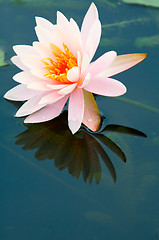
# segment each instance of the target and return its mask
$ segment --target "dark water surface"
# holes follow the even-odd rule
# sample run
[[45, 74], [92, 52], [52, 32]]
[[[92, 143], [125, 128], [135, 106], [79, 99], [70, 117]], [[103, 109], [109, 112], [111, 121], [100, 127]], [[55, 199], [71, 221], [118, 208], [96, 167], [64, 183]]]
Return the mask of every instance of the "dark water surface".
[[[0, 212], [0, 240], [50, 240], [54, 239], [61, 240], [65, 239], [88, 240], [118, 239], [125, 240], [159, 240], [159, 156], [159, 76], [158, 58], [159, 50], [159, 9], [147, 8], [143, 6], [126, 5], [113, 0], [114, 6], [98, 0], [95, 4], [98, 8], [103, 26], [102, 39], [95, 58], [109, 50], [115, 50], [120, 54], [140, 52], [148, 52], [148, 57], [145, 61], [133, 68], [116, 76], [116, 79], [120, 80], [128, 87], [128, 92], [123, 97], [113, 98], [99, 96], [95, 97], [101, 113], [104, 117], [102, 129], [106, 129], [100, 134], [92, 134], [83, 128], [74, 137], [70, 133], [67, 126], [67, 111], [60, 117], [48, 123], [24, 126], [23, 119], [13, 118], [19, 104], [10, 103], [3, 99], [4, 93], [17, 84], [12, 79], [13, 75], [19, 72], [18, 68], [12, 65], [9, 59], [13, 54], [12, 45], [19, 44], [30, 44], [37, 39], [34, 32], [35, 21], [34, 16], [42, 16], [55, 23], [56, 11], [60, 10], [68, 17], [72, 17], [80, 24], [91, 1], [74, 1], [74, 5], [71, 1], [63, 1], [64, 4], [47, 1], [45, 5], [41, 0], [37, 6], [36, 1], [0, 1], [0, 48], [4, 50], [9, 65], [0, 68], [0, 78], [1, 82], [0, 95], [0, 109], [1, 113], [0, 122]], [[117, 125], [133, 128], [145, 133], [147, 138], [132, 135], [138, 135], [142, 133], [123, 127], [117, 127]], [[120, 133], [124, 131], [130, 134]]]

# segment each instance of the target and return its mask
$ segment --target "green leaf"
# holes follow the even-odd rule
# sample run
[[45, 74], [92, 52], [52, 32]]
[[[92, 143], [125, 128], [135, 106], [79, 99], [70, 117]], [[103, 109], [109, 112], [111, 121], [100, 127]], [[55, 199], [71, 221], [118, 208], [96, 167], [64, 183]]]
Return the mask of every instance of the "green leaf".
[[137, 4], [153, 7], [159, 7], [159, 0], [123, 0], [123, 2], [131, 4]]
[[3, 50], [1, 48], [0, 50], [0, 67], [8, 65], [8, 63], [4, 61], [5, 55]]
[[143, 47], [154, 47], [159, 46], [159, 35], [153, 35], [155, 36], [145, 37], [140, 37], [136, 39], [135, 43], [136, 47], [140, 48]]

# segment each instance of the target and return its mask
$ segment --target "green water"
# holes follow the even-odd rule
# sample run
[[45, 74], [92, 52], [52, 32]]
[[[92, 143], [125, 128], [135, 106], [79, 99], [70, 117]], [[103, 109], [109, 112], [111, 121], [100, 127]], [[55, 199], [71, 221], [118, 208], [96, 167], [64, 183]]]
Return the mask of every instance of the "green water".
[[[37, 39], [34, 31], [35, 21], [34, 16], [42, 16], [55, 23], [57, 10], [61, 10], [68, 18], [73, 17], [80, 26], [84, 15], [90, 5], [91, 1], [52, 1], [30, 1], [22, 0], [20, 1], [0, 1], [0, 48], [5, 54], [5, 61], [9, 64], [0, 68], [0, 78], [1, 82], [0, 95], [0, 152], [1, 156], [0, 165], [0, 239], [5, 240], [50, 240], [54, 239], [99, 240], [107, 239], [112, 240], [118, 239], [125, 240], [159, 240], [159, 206], [158, 202], [159, 194], [159, 156], [159, 97], [158, 93], [159, 85], [158, 77], [159, 73], [158, 63], [159, 43], [158, 33], [159, 29], [159, 9], [136, 5], [130, 5], [117, 1], [96, 1], [101, 21], [103, 25], [101, 42], [94, 59], [109, 50], [115, 50], [120, 54], [142, 52], [148, 53], [147, 59], [135, 67], [114, 77], [124, 83], [129, 90], [123, 97], [111, 98], [96, 96], [96, 100], [103, 118], [102, 131], [98, 134], [93, 134], [82, 127], [75, 136], [71, 135], [67, 125], [67, 110], [59, 118], [44, 124], [24, 125], [22, 120], [13, 117], [21, 103], [12, 103], [3, 99], [4, 93], [17, 84], [12, 79], [13, 75], [19, 72], [18, 68], [12, 65], [9, 59], [13, 56], [12, 46], [16, 44], [30, 44]], [[141, 132], [147, 134], [146, 139]]]

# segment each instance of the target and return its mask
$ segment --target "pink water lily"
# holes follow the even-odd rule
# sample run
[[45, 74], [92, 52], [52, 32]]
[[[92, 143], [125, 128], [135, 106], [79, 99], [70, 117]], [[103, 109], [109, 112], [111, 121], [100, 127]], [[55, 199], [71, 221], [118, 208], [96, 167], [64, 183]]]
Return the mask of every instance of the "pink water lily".
[[39, 41], [33, 42], [33, 46], [25, 45], [17, 45], [12, 47], [17, 55], [11, 58], [12, 62], [23, 71], [13, 76], [13, 79], [20, 84], [7, 92], [4, 97], [7, 99], [17, 101], [26, 101], [16, 113], [16, 117], [20, 117], [27, 116], [24, 123], [36, 123], [50, 120], [58, 116], [61, 112], [69, 97], [68, 110], [68, 121], [69, 127], [73, 134], [78, 131], [82, 123], [93, 131], [98, 130], [101, 120], [98, 108], [92, 93], [113, 97], [120, 96], [126, 92], [126, 87], [120, 82], [110, 77], [131, 67], [143, 60], [147, 54], [130, 54], [117, 56], [116, 51], [110, 51], [105, 53], [95, 61], [91, 62], [94, 55], [99, 44], [101, 33], [101, 24], [99, 20], [97, 8], [93, 2], [85, 15], [81, 29], [71, 17], [70, 22], [61, 12], [57, 12], [57, 24], [54, 25], [46, 19], [40, 17], [36, 17], [37, 26], [35, 28], [36, 33]]

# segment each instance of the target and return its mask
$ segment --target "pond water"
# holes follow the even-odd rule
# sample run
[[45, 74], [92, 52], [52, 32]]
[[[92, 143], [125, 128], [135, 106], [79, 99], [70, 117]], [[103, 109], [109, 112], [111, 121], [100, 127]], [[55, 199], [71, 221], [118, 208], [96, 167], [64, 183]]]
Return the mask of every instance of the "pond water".
[[8, 60], [14, 55], [12, 46], [16, 44], [30, 44], [37, 39], [34, 32], [35, 21], [34, 16], [42, 16], [55, 23], [57, 10], [61, 10], [68, 18], [73, 17], [80, 26], [84, 15], [92, 1], [64, 1], [58, 3], [54, 1], [27, 1], [0, 1], [0, 47], [5, 53], [5, 59], [9, 65], [0, 68], [0, 78], [1, 82], [0, 95], [0, 108], [1, 112], [0, 123], [0, 190], [1, 194], [0, 203], [0, 240], [40, 240], [44, 239], [49, 240], [53, 239], [100, 240], [104, 239], [155, 240], [159, 239], [159, 173], [159, 97], [158, 93], [159, 85], [158, 77], [159, 73], [158, 63], [159, 45], [159, 9], [136, 5], [128, 5], [118, 1], [96, 1], [103, 27], [101, 43], [94, 58], [109, 50], [115, 50], [120, 54], [145, 52], [149, 55], [142, 63], [123, 73], [114, 77], [123, 82], [129, 90], [123, 97], [115, 98], [96, 96], [96, 100], [100, 111], [103, 116], [102, 132], [94, 135], [82, 127], [75, 136], [71, 135], [67, 125], [67, 110], [58, 118], [45, 124], [23, 125], [23, 119], [14, 118], [14, 115], [21, 103], [13, 103], [2, 98], [5, 92], [17, 84], [11, 78], [20, 70]]

